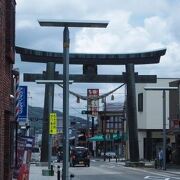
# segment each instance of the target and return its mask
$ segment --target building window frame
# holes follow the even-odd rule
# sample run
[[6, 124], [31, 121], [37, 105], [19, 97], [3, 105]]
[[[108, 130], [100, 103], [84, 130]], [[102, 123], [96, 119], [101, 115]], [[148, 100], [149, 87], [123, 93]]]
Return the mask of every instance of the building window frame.
[[138, 112], [143, 112], [143, 93], [139, 93], [138, 96]]

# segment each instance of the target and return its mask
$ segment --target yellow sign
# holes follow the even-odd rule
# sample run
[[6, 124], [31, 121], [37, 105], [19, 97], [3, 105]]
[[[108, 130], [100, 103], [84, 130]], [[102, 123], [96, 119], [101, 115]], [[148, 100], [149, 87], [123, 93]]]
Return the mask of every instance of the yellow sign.
[[49, 134], [53, 134], [51, 135], [56, 134], [57, 134], [57, 117], [56, 113], [50, 113], [50, 116], [49, 121], [50, 119], [49, 124]]

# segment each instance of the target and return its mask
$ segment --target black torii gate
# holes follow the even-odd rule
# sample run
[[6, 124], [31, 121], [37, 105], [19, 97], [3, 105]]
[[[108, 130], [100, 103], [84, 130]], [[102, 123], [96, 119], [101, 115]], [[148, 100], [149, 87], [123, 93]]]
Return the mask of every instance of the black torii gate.
[[[138, 162], [139, 160], [138, 134], [137, 129], [137, 113], [135, 91], [135, 83], [156, 83], [156, 75], [140, 75], [134, 72], [134, 65], [148, 64], [152, 64], [159, 63], [161, 56], [165, 55], [166, 49], [159, 50], [148, 52], [139, 53], [123, 54], [69, 54], [70, 59], [69, 62], [71, 64], [78, 64], [83, 65], [83, 75], [76, 75], [70, 74], [69, 79], [79, 83], [117, 83], [127, 83], [127, 118], [129, 133], [129, 139], [130, 161], [133, 162]], [[47, 67], [46, 72], [43, 72], [43, 74], [32, 74], [24, 73], [24, 81], [31, 82], [37, 80], [63, 80], [63, 76], [54, 70], [54, 65], [51, 69], [49, 63], [59, 64], [63, 64], [63, 53], [58, 53], [42, 51], [33, 50], [20, 47], [16, 47], [16, 53], [19, 53], [21, 56], [21, 60], [26, 62], [41, 63], [47, 63]], [[48, 146], [47, 138], [48, 136], [48, 112], [47, 108], [48, 102], [47, 98], [48, 94], [48, 85], [45, 86], [45, 96], [44, 111], [43, 126], [42, 143], [42, 147], [41, 162], [47, 162], [48, 158], [47, 156]], [[97, 75], [97, 65], [126, 65], [126, 72], [121, 75]], [[55, 73], [47, 73], [51, 71]]]

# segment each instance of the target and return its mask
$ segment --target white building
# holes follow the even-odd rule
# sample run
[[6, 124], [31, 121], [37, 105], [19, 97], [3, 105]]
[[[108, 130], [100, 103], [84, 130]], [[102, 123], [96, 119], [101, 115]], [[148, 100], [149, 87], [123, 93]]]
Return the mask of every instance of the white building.
[[[156, 157], [157, 151], [159, 147], [162, 147], [162, 139], [163, 119], [163, 104], [162, 91], [152, 91], [148, 90], [148, 91], [144, 90], [144, 87], [169, 87], [169, 82], [171, 82], [179, 79], [177, 78], [158, 78], [156, 83], [152, 83], [136, 84], [136, 93], [137, 111], [138, 129], [139, 151], [140, 159], [152, 159]], [[166, 95], [166, 128], [169, 129], [169, 93], [167, 90]], [[174, 141], [169, 135], [171, 142]]]

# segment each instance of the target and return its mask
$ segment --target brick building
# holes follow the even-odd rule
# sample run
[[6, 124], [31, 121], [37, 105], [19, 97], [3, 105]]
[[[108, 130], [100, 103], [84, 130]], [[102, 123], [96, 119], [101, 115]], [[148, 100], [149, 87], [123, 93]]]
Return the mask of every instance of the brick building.
[[14, 62], [15, 32], [15, 0], [0, 0], [0, 180], [9, 180], [11, 179], [13, 164], [13, 151], [12, 144], [13, 146], [12, 140], [14, 139], [12, 135], [13, 134], [10, 130], [14, 123], [13, 124], [14, 119], [13, 102], [13, 76], [13, 72], [12, 70]]

